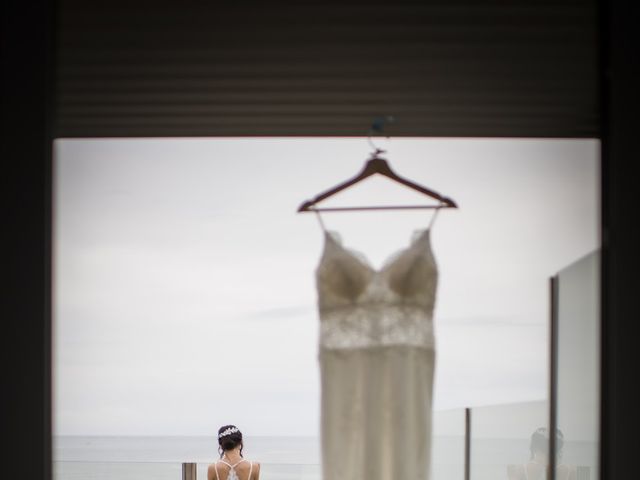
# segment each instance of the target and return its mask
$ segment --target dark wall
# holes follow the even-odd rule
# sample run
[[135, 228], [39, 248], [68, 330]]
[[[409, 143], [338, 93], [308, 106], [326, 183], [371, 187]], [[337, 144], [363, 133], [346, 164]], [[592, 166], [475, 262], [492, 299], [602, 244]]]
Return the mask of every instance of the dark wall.
[[638, 132], [640, 105], [640, 48], [639, 41], [640, 9], [635, 2], [602, 2], [601, 30], [602, 64], [600, 69], [603, 107], [602, 138], [602, 188], [603, 192], [602, 213], [603, 218], [602, 323], [602, 464], [606, 479], [621, 479], [637, 473], [637, 453], [640, 448], [640, 396], [637, 382], [640, 377], [640, 315], [638, 311], [640, 284], [638, 273], [640, 269], [639, 253], [640, 245], [639, 179], [640, 143]]
[[84, 0], [60, 0], [58, 111], [56, 135], [66, 137], [123, 136], [364, 136], [373, 118], [391, 114], [397, 119], [387, 130], [391, 136], [595, 137], [598, 133], [596, 0], [343, 0], [337, 1], [213, 2], [209, 0], [190, 0], [187, 7], [176, 0], [114, 0], [100, 5]]
[[1, 269], [3, 279], [0, 323], [2, 366], [2, 407], [3, 467], [2, 476], [6, 477], [19, 473], [17, 478], [46, 479], [51, 477], [51, 408], [50, 251], [51, 225], [50, 208], [52, 128], [54, 12], [53, 3], [45, 0], [21, 1], [13, 0], [2, 2], [2, 63], [1, 70], [2, 82], [1, 101], [2, 117], [1, 172], [2, 185], [0, 189], [2, 254]]

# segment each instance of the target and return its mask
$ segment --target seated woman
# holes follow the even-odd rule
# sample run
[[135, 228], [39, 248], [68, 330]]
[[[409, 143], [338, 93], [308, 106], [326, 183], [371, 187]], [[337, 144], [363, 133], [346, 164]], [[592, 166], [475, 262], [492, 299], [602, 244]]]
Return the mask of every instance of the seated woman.
[[259, 480], [260, 466], [259, 462], [252, 462], [245, 459], [242, 454], [243, 450], [243, 441], [242, 434], [236, 426], [232, 425], [225, 425], [218, 430], [218, 437], [220, 460], [209, 465], [207, 475], [207, 480]]
[[[546, 480], [548, 477], [547, 473], [549, 464], [548, 452], [549, 448], [549, 434], [548, 429], [543, 427], [538, 429], [532, 434], [530, 444], [530, 459], [527, 463], [519, 465], [509, 465], [507, 468], [508, 480]], [[577, 471], [575, 466], [563, 464], [561, 460], [564, 441], [562, 431], [556, 430], [556, 480], [577, 480]]]

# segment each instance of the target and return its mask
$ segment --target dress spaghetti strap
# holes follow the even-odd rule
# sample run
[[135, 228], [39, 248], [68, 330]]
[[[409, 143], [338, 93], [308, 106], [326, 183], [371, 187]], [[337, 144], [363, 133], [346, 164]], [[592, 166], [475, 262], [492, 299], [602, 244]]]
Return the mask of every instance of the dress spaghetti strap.
[[[245, 459], [240, 460], [234, 464], [231, 464], [220, 458], [219, 462], [224, 464], [230, 468], [228, 475], [226, 476], [228, 480], [232, 473], [236, 474], [234, 478], [238, 478], [237, 476], [237, 472], [235, 472], [235, 467], [243, 462], [248, 462], [250, 465], [249, 476], [248, 474], [247, 480], [251, 480], [253, 466], [253, 462], [251, 462]], [[214, 469], [216, 473], [216, 480], [220, 480], [218, 475], [217, 466], [218, 461], [214, 465]]]
[[437, 206], [435, 209], [435, 211], [429, 223], [428, 228], [430, 230], [435, 222], [437, 216], [439, 212], [442, 207], [441, 206]]
[[[323, 220], [320, 214], [319, 210], [316, 209], [312, 207], [309, 209], [312, 210], [315, 214], [321, 228], [326, 234], [327, 230]], [[435, 207], [435, 211], [431, 218], [431, 219], [428, 225], [428, 229], [431, 229], [434, 223], [441, 208], [443, 208], [443, 205], [439, 205]]]
[[326, 228], [319, 211], [314, 207], [309, 208], [315, 213], [321, 228], [325, 233], [327, 232]]

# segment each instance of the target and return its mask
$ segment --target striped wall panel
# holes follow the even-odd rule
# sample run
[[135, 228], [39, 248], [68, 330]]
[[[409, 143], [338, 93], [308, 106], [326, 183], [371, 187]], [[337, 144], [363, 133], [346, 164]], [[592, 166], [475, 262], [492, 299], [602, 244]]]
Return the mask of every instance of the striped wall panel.
[[598, 137], [597, 19], [595, 2], [559, 0], [372, 2], [336, 1], [314, 2], [116, 1], [100, 3], [72, 0], [59, 0], [57, 55], [56, 137], [225, 136], [364, 136], [375, 116], [392, 115], [397, 119], [387, 130], [393, 136], [545, 137]]

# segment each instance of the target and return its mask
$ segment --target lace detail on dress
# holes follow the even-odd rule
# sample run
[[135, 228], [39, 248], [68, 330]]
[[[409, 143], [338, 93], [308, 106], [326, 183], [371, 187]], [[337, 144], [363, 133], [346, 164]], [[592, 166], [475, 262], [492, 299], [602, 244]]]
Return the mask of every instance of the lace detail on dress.
[[320, 326], [320, 344], [322, 348], [331, 349], [345, 349], [366, 348], [399, 345], [405, 345], [430, 348], [434, 348], [434, 339], [431, 318], [426, 315], [423, 308], [412, 305], [397, 304], [379, 306], [371, 305], [354, 307], [324, 312]]
[[410, 246], [398, 252], [388, 259], [380, 270], [373, 269], [363, 255], [343, 247], [337, 237], [327, 233], [325, 240], [325, 248], [316, 273], [320, 319], [320, 347], [330, 349], [364, 348], [397, 345], [406, 345], [430, 348], [434, 347], [433, 325], [432, 320], [437, 284], [437, 267], [430, 248], [429, 231], [425, 230], [414, 237]]

